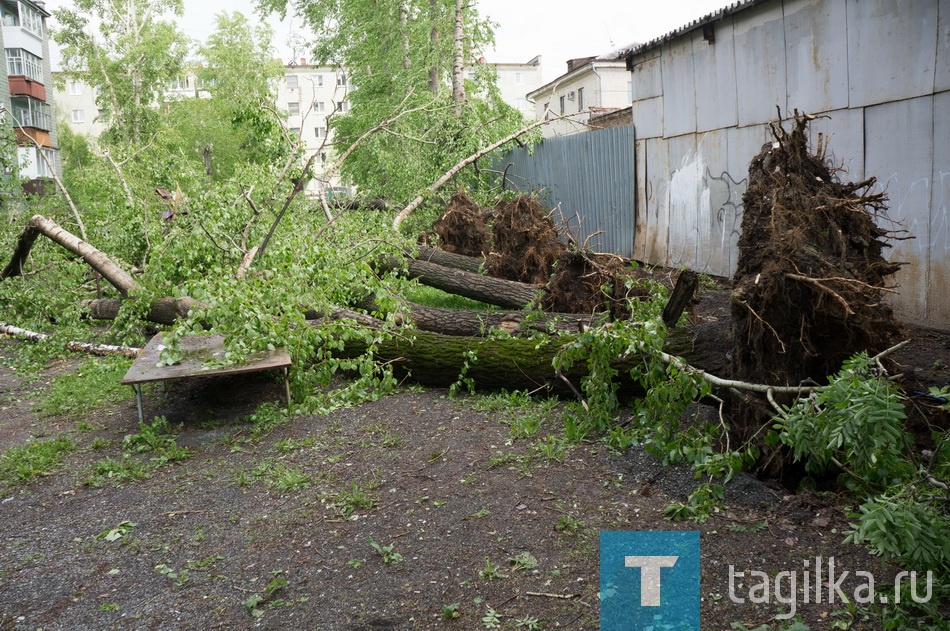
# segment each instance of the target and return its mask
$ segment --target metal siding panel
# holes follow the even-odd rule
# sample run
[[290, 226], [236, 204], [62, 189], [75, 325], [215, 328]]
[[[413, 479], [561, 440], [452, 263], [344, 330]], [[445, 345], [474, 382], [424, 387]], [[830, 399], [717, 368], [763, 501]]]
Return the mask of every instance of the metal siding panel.
[[748, 172], [751, 161], [761, 150], [763, 146], [771, 138], [767, 124], [750, 127], [736, 128], [728, 130], [728, 142], [727, 179], [724, 183], [730, 188], [730, 202], [722, 206], [724, 238], [729, 242], [728, 276], [734, 276], [738, 255], [738, 240], [741, 233], [744, 207], [742, 198], [748, 186]]
[[703, 175], [705, 170], [701, 158], [696, 152], [697, 137], [693, 133], [668, 139], [671, 169], [668, 178], [669, 247], [668, 245], [670, 267], [686, 266], [692, 268], [697, 265], [699, 244], [699, 209]]
[[813, 2], [809, 0], [786, 0], [785, 5], [785, 29], [787, 85], [787, 107], [809, 113], [815, 113], [848, 107], [848, 55], [847, 38], [842, 36], [847, 27], [847, 12], [845, 4], [840, 2]]
[[[914, 239], [895, 242], [890, 255], [891, 260], [908, 262], [895, 276], [901, 292], [893, 301], [898, 312], [903, 316], [917, 322], [925, 321], [927, 313], [927, 281], [930, 271], [930, 229], [931, 179], [933, 175], [933, 97], [923, 97], [915, 99], [883, 104], [865, 109], [866, 174], [878, 177], [878, 187], [886, 190], [889, 198], [888, 218], [900, 223]], [[883, 226], [893, 228], [886, 220]]]
[[911, 2], [899, 0], [847, 0], [848, 61], [850, 77], [850, 104], [852, 108], [931, 94], [934, 88], [937, 39], [937, 0], [915, 0]]
[[734, 203], [732, 186], [728, 176], [728, 134], [726, 128], [703, 134], [697, 150], [705, 163], [703, 203], [701, 207], [699, 261], [694, 270], [719, 276], [730, 276], [730, 238], [732, 227], [727, 206]]
[[732, 17], [715, 22], [715, 42], [710, 44], [703, 40], [701, 32], [695, 33], [692, 41], [695, 76], [697, 132], [702, 132], [737, 125], [738, 119], [738, 106], [735, 51]]
[[649, 214], [647, 207], [647, 173], [650, 166], [647, 161], [647, 144], [657, 142], [639, 137], [639, 129], [637, 129], [638, 138], [635, 143], [634, 158], [635, 156], [636, 196], [634, 240], [633, 247], [633, 258], [642, 261], [647, 260], [648, 244], [648, 237], [650, 233]]
[[662, 95], [661, 63], [661, 58], [659, 54], [653, 58], [638, 62], [634, 64], [634, 68], [631, 74], [632, 88], [632, 97], [634, 101], [657, 97]]
[[740, 126], [766, 123], [776, 117], [776, 106], [782, 107], [783, 113], [787, 109], [784, 34], [782, 3], [770, 3], [765, 5], [748, 9], [735, 23], [736, 72], [738, 97], [738, 118]]
[[943, 140], [935, 143], [930, 228], [930, 251], [931, 255], [928, 282], [928, 309], [927, 320], [930, 325], [950, 331], [950, 143], [946, 142], [950, 135], [950, 92], [945, 92], [934, 97], [934, 137]]
[[643, 261], [655, 265], [669, 266], [668, 252], [669, 234], [669, 209], [668, 180], [670, 172], [669, 143], [661, 139], [647, 143], [647, 193], [645, 203], [649, 218], [648, 222], [649, 232], [645, 237], [646, 245], [646, 255]]
[[692, 44], [689, 36], [675, 41], [663, 47], [662, 67], [664, 118], [664, 136], [667, 137], [696, 132], [696, 112], [697, 106], [693, 63]]
[[662, 137], [664, 121], [663, 114], [663, 96], [639, 101], [634, 101], [632, 105], [632, 117], [633, 123], [636, 127], [638, 137], [642, 138], [655, 137]]
[[810, 141], [814, 150], [817, 148], [818, 135], [822, 133], [827, 152], [827, 160], [836, 167], [843, 167], [844, 171], [839, 174], [841, 181], [859, 181], [865, 179], [864, 158], [864, 109], [849, 110], [845, 109], [828, 112], [823, 116], [812, 121], [809, 126]]
[[935, 75], [934, 88], [935, 92], [950, 90], [950, 0], [940, 0], [938, 11], [939, 17]]

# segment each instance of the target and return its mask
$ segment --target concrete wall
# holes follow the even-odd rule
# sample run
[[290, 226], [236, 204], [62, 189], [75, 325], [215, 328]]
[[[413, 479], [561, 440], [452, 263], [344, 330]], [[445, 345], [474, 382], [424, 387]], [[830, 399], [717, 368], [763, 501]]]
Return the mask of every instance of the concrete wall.
[[635, 171], [637, 204], [634, 256], [652, 263], [686, 267], [726, 277], [734, 272], [748, 164], [770, 138], [767, 124], [776, 118], [776, 105], [786, 114], [798, 110], [831, 117], [813, 122], [812, 137], [830, 138], [831, 158], [849, 171], [840, 176], [851, 181], [875, 176], [890, 198], [889, 219], [897, 221], [915, 238], [896, 243], [889, 256], [908, 263], [897, 276], [901, 294], [893, 302], [901, 317], [919, 324], [950, 329], [950, 108], [950, 0], [775, 0], [749, 7], [714, 22], [715, 43], [704, 40], [701, 28], [632, 55], [633, 122], [636, 129]]

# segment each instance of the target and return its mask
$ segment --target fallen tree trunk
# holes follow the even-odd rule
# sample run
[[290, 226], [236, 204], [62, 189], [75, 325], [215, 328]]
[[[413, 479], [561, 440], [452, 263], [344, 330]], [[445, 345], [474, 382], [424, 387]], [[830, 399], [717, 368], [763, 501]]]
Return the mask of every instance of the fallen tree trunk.
[[[134, 358], [141, 352], [141, 348], [70, 341], [65, 344], [68, 350], [101, 356], [112, 355], [119, 355]], [[6, 324], [0, 323], [0, 333], [36, 342], [48, 340], [49, 335], [28, 330]]]
[[[557, 332], [576, 333], [586, 327], [597, 325], [607, 321], [606, 314], [585, 315], [581, 314], [551, 313], [543, 313], [519, 311], [489, 311], [430, 307], [406, 301], [411, 321], [418, 329], [453, 336], [483, 337], [494, 329], [504, 330], [511, 335], [529, 335], [536, 332], [549, 333]], [[367, 298], [358, 302], [355, 306], [370, 312], [381, 311], [373, 298]]]
[[125, 297], [136, 286], [133, 278], [109, 259], [104, 253], [64, 229], [51, 220], [39, 215], [34, 215], [19, 238], [12, 259], [0, 274], [0, 280], [21, 274], [22, 266], [39, 234], [46, 236], [57, 244], [78, 255], [112, 285]]
[[421, 283], [451, 293], [491, 304], [513, 309], [521, 309], [527, 307], [536, 300], [542, 289], [534, 285], [505, 280], [465, 271], [449, 268], [429, 262], [412, 259], [399, 259], [395, 257], [384, 257], [376, 262], [376, 269], [381, 272], [394, 271], [404, 271], [409, 277], [418, 279]]
[[[150, 322], [167, 325], [174, 324], [176, 320], [186, 318], [192, 309], [207, 307], [206, 303], [187, 297], [176, 298], [164, 297], [152, 303], [145, 319]], [[114, 320], [118, 315], [123, 299], [92, 299], [82, 301], [82, 305], [89, 310], [90, 318], [102, 320]]]
[[[398, 374], [424, 385], [446, 387], [458, 381], [460, 375], [472, 380], [479, 390], [529, 390], [544, 389], [553, 393], [569, 395], [573, 391], [555, 372], [551, 362], [561, 348], [575, 339], [573, 335], [566, 334], [545, 339], [465, 337], [445, 335], [417, 330], [408, 335], [395, 336], [380, 343], [374, 352], [377, 360], [393, 364]], [[713, 374], [721, 374], [727, 362], [723, 349], [728, 323], [715, 322], [702, 325], [670, 331], [663, 352], [683, 358], [692, 366]], [[643, 388], [629, 377], [630, 369], [643, 359], [639, 357], [628, 357], [613, 364], [618, 371], [622, 394], [633, 397], [643, 393]], [[586, 363], [580, 362], [563, 374], [576, 388], [587, 373]], [[362, 342], [348, 342], [340, 355], [347, 357], [355, 357], [367, 352]], [[350, 318], [346, 310], [338, 310], [331, 316], [336, 319]], [[471, 352], [476, 359], [473, 363]]]
[[462, 255], [420, 245], [418, 249], [419, 253], [415, 258], [416, 260], [428, 262], [443, 266], [462, 270], [474, 273], [480, 273], [484, 268], [486, 262], [484, 258]]

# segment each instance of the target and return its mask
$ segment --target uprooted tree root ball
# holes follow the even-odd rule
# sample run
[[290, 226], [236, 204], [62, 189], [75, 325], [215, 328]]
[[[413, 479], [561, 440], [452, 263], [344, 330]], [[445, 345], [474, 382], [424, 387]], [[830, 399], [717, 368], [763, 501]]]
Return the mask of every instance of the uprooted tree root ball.
[[808, 379], [820, 382], [840, 368], [842, 361], [862, 350], [874, 354], [890, 346], [899, 333], [899, 326], [890, 308], [883, 303], [884, 294], [892, 290], [885, 280], [902, 266], [884, 259], [883, 252], [894, 233], [881, 227], [887, 199], [883, 193], [872, 192], [874, 177], [855, 183], [839, 183], [825, 161], [821, 139], [816, 154], [809, 153], [807, 134], [808, 117], [796, 114], [791, 132], [776, 123], [771, 127], [775, 142], [763, 148], [750, 164], [748, 188], [743, 197], [744, 213], [731, 311], [733, 324], [732, 375], [738, 379], [794, 386]]
[[635, 270], [627, 267], [622, 258], [608, 255], [600, 255], [584, 250], [566, 250], [558, 259], [554, 267], [554, 271], [547, 285], [542, 304], [545, 311], [572, 313], [585, 313], [608, 312], [613, 319], [626, 319], [630, 312], [627, 298], [650, 299], [652, 294], [649, 289], [641, 284]]
[[438, 245], [443, 251], [479, 257], [487, 253], [484, 270], [491, 276], [544, 287], [545, 294], [540, 304], [545, 311], [576, 314], [609, 313], [612, 318], [625, 318], [630, 314], [626, 298], [650, 298], [650, 292], [640, 281], [644, 275], [626, 266], [626, 260], [618, 256], [599, 254], [580, 248], [570, 247], [561, 239], [558, 227], [536, 198], [525, 195], [499, 201], [493, 209], [480, 207], [462, 192], [454, 196], [441, 217], [433, 223], [431, 232], [421, 236], [425, 240], [432, 232], [439, 236]]
[[487, 270], [492, 276], [536, 284], [543, 284], [547, 282], [556, 261], [566, 247], [559, 237], [557, 229], [549, 215], [535, 198], [523, 194], [514, 199], [499, 201], [494, 212], [492, 250], [487, 260]]

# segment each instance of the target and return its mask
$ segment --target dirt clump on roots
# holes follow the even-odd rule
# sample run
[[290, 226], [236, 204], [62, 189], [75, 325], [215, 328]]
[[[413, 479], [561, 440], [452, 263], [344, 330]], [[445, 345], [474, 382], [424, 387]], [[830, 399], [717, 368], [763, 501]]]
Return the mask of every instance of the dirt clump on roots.
[[535, 284], [545, 284], [549, 279], [555, 262], [566, 248], [550, 215], [543, 208], [537, 199], [526, 195], [521, 195], [513, 199], [500, 201], [496, 206], [492, 226], [492, 250], [487, 259], [488, 274], [501, 278]]
[[652, 293], [648, 285], [642, 282], [645, 277], [626, 265], [625, 260], [616, 256], [596, 254], [587, 250], [571, 249], [563, 252], [554, 265], [554, 271], [546, 287], [542, 308], [546, 311], [569, 313], [584, 313], [607, 312], [614, 319], [627, 319], [630, 314], [628, 299], [652, 299]]
[[491, 248], [491, 230], [490, 226], [492, 210], [481, 207], [463, 192], [453, 195], [442, 216], [433, 223], [430, 233], [422, 235], [424, 241], [431, 242], [431, 232], [438, 236], [438, 247], [447, 252], [466, 256], [479, 257], [485, 256]]
[[900, 334], [899, 323], [883, 300], [885, 293], [893, 291], [886, 279], [902, 266], [886, 260], [882, 254], [896, 234], [879, 226], [886, 208], [886, 195], [872, 190], [876, 181], [873, 177], [856, 183], [840, 183], [827, 164], [820, 136], [816, 153], [809, 152], [807, 133], [809, 117], [796, 113], [789, 132], [779, 124], [772, 124], [774, 143], [767, 145], [750, 163], [748, 187], [743, 197], [744, 212], [731, 312], [733, 325], [732, 374], [736, 379], [780, 385], [796, 385], [809, 380], [822, 383], [849, 357], [863, 350], [875, 354], [891, 346]]

